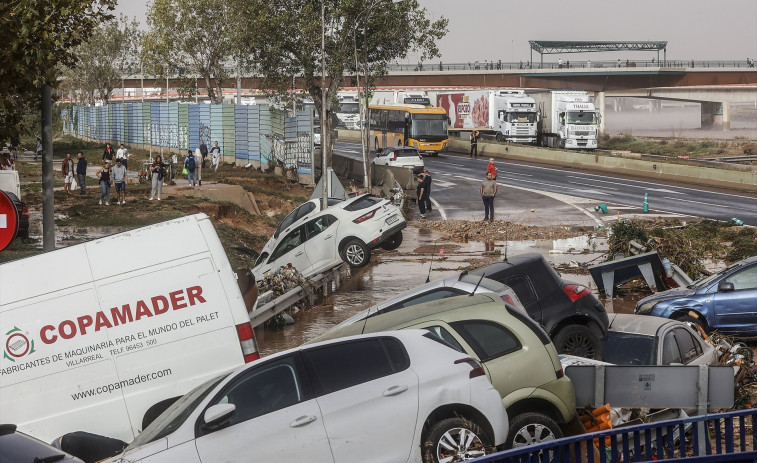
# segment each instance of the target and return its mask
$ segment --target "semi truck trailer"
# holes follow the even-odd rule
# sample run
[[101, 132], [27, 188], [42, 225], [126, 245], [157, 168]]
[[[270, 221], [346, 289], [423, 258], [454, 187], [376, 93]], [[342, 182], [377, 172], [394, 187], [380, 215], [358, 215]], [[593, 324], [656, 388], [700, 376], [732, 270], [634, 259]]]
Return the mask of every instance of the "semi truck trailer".
[[597, 148], [599, 113], [585, 91], [565, 90], [530, 90], [529, 94], [536, 102], [539, 114], [538, 123], [539, 145], [544, 146], [569, 149], [586, 149], [593, 150]]

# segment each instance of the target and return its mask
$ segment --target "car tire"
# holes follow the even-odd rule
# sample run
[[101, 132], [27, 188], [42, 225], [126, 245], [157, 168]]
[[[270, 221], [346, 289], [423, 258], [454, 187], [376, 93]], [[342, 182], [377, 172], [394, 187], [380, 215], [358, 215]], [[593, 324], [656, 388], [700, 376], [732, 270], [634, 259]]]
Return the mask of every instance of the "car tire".
[[573, 324], [564, 327], [554, 336], [553, 342], [558, 353], [562, 354], [566, 354], [598, 360], [602, 360], [602, 350], [601, 341], [589, 327], [584, 325]]
[[489, 454], [492, 448], [489, 438], [477, 424], [461, 418], [448, 418], [433, 424], [422, 446], [424, 463], [455, 462], [470, 460]]
[[547, 441], [564, 437], [559, 426], [552, 418], [540, 413], [527, 412], [516, 416], [511, 422], [505, 446], [509, 449], [534, 444], [538, 444]]
[[693, 323], [701, 328], [705, 333], [709, 335], [709, 329], [705, 321], [697, 317], [694, 317], [690, 315], [684, 315], [676, 318], [676, 320], [686, 323], [687, 322]]
[[390, 251], [398, 248], [402, 244], [403, 240], [403, 235], [401, 230], [386, 240], [380, 245], [382, 249]]
[[366, 265], [370, 260], [371, 254], [370, 250], [363, 242], [358, 239], [351, 239], [344, 247], [341, 253], [342, 259], [346, 262], [353, 268], [360, 268]]
[[502, 133], [500, 132], [498, 132], [495, 137], [496, 139], [496, 141], [500, 142], [504, 141], [504, 137]]

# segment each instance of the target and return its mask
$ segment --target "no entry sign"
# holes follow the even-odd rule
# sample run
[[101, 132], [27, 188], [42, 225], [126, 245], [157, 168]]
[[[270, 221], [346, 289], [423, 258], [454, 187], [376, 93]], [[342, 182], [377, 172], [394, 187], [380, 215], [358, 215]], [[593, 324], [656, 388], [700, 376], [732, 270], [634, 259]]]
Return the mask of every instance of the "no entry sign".
[[0, 191], [0, 251], [6, 248], [16, 236], [18, 229], [19, 222], [17, 212], [13, 202], [3, 191]]

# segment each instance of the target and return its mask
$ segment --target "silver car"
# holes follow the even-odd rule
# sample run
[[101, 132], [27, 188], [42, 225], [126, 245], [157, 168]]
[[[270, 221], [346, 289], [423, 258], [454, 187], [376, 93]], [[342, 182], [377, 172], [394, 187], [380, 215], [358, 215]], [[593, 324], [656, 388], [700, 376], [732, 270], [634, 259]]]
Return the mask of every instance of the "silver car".
[[483, 277], [463, 272], [457, 275], [423, 285], [381, 303], [363, 311], [351, 317], [335, 327], [334, 330], [347, 326], [370, 317], [393, 311], [399, 309], [427, 302], [458, 296], [485, 293], [495, 293], [505, 302], [525, 313], [524, 308], [514, 291], [509, 287], [501, 283]]

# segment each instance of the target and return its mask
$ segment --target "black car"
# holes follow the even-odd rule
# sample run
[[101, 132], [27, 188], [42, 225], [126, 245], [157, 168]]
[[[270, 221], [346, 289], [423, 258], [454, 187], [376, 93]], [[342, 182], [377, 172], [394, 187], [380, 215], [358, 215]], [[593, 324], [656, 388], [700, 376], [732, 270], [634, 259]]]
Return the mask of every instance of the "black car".
[[607, 313], [603, 305], [585, 286], [563, 280], [560, 276], [539, 253], [525, 253], [475, 270], [470, 273], [501, 282], [514, 290], [530, 317], [540, 323], [550, 335], [558, 352], [596, 359], [602, 359], [602, 350], [601, 339], [606, 335], [609, 323]]
[[25, 203], [13, 193], [9, 191], [3, 191], [11, 200], [13, 202], [16, 209], [18, 221], [18, 227], [17, 238], [29, 238], [29, 214], [28, 209]]
[[43, 462], [78, 463], [84, 463], [81, 459], [77, 458], [41, 441], [23, 433], [17, 431], [15, 425], [9, 424], [0, 424], [0, 463]]

